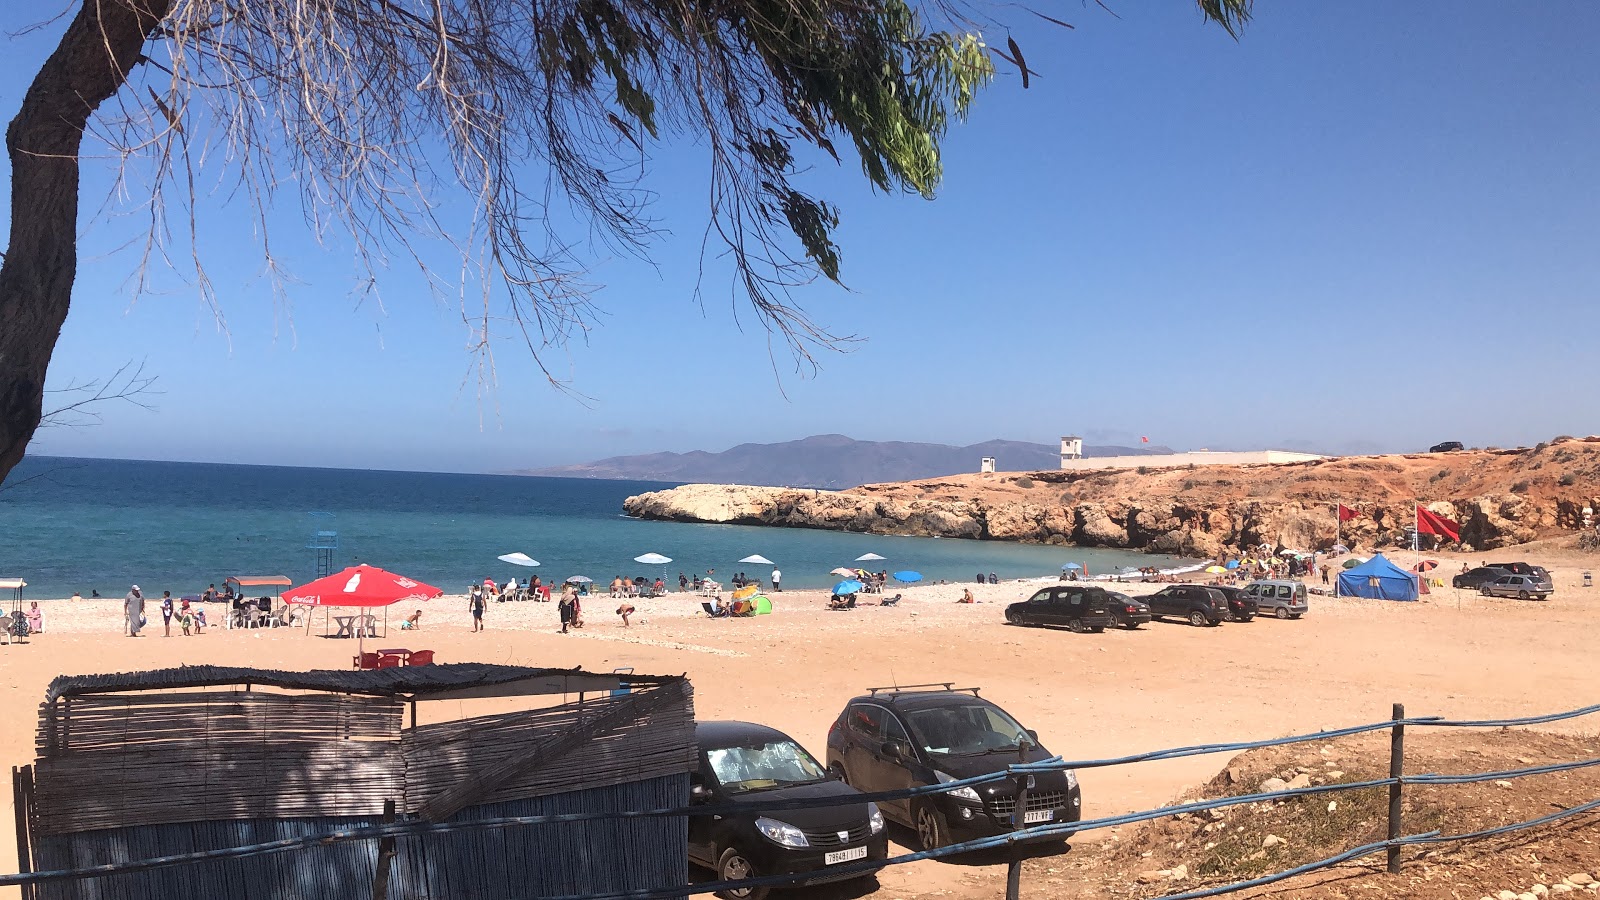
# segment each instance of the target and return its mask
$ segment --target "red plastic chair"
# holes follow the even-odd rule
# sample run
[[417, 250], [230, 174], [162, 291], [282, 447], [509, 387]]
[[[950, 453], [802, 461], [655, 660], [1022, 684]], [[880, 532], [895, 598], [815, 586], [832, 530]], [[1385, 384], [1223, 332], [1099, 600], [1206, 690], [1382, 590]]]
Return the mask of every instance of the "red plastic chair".
[[413, 666], [433, 665], [434, 650], [420, 650], [411, 652], [408, 665]]
[[401, 657], [394, 655], [383, 655], [378, 658], [375, 668], [380, 669], [399, 667], [403, 664]]
[[372, 669], [379, 668], [380, 664], [380, 654], [373, 652], [364, 652], [353, 659], [353, 665], [359, 669]]

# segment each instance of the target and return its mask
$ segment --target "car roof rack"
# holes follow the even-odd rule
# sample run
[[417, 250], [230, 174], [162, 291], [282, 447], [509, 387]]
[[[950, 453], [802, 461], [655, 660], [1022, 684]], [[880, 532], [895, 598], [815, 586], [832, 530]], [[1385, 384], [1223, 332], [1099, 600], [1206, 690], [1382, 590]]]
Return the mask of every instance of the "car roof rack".
[[970, 692], [977, 696], [980, 689], [975, 687], [954, 688], [954, 682], [900, 685], [867, 688], [870, 696], [876, 697], [880, 692], [888, 694], [907, 693], [921, 691]]

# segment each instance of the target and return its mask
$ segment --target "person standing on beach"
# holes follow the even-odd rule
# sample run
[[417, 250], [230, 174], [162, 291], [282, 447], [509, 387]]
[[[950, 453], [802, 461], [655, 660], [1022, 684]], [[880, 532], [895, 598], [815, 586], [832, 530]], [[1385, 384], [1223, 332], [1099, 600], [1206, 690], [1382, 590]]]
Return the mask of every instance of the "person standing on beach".
[[781, 592], [781, 571], [775, 567], [772, 572], [771, 579], [774, 592]]
[[483, 618], [485, 607], [485, 599], [484, 594], [475, 584], [469, 595], [469, 607], [473, 621], [472, 633], [483, 632]]
[[565, 584], [563, 588], [558, 608], [561, 624], [561, 633], [568, 633], [570, 626], [574, 623], [576, 603], [575, 592], [570, 584]]
[[143, 625], [144, 599], [138, 585], [133, 585], [130, 591], [125, 597], [125, 613], [128, 636], [133, 637], [141, 636], [139, 632]]
[[164, 625], [164, 637], [171, 637], [171, 623], [174, 612], [173, 602], [169, 591], [163, 591], [160, 607]]

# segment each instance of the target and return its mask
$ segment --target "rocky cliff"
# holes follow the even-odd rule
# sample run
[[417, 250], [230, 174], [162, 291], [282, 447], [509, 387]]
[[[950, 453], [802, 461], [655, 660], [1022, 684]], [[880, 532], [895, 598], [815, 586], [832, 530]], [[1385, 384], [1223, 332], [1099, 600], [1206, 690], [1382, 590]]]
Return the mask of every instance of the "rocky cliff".
[[1600, 507], [1600, 438], [1560, 439], [1534, 448], [1417, 455], [1349, 457], [1279, 465], [1215, 466], [1109, 471], [970, 475], [824, 491], [730, 485], [691, 485], [627, 498], [625, 512], [647, 519], [815, 528], [871, 533], [952, 537], [1124, 548], [1194, 556], [1212, 556], [1224, 550], [1262, 544], [1303, 549], [1326, 548], [1335, 543], [1337, 503], [1355, 509], [1360, 516], [1342, 525], [1344, 543], [1365, 549], [1408, 541], [1414, 502], [1460, 523], [1462, 549], [1486, 550], [1574, 531], [1581, 526], [1584, 506]]

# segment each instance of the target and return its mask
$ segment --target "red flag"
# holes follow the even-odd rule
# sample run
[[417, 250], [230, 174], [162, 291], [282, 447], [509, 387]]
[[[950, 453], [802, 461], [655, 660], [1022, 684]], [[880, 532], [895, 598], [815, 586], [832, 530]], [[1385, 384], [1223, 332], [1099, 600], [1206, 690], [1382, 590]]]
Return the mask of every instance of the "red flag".
[[1356, 510], [1345, 506], [1342, 504], [1338, 504], [1338, 517], [1340, 522], [1345, 522], [1360, 517], [1361, 514]]
[[1419, 533], [1446, 537], [1453, 541], [1459, 541], [1460, 525], [1456, 522], [1425, 509], [1418, 507], [1416, 512], [1417, 520], [1417, 529]]
[[1141, 436], [1141, 443], [1149, 443], [1149, 438], [1146, 436]]

